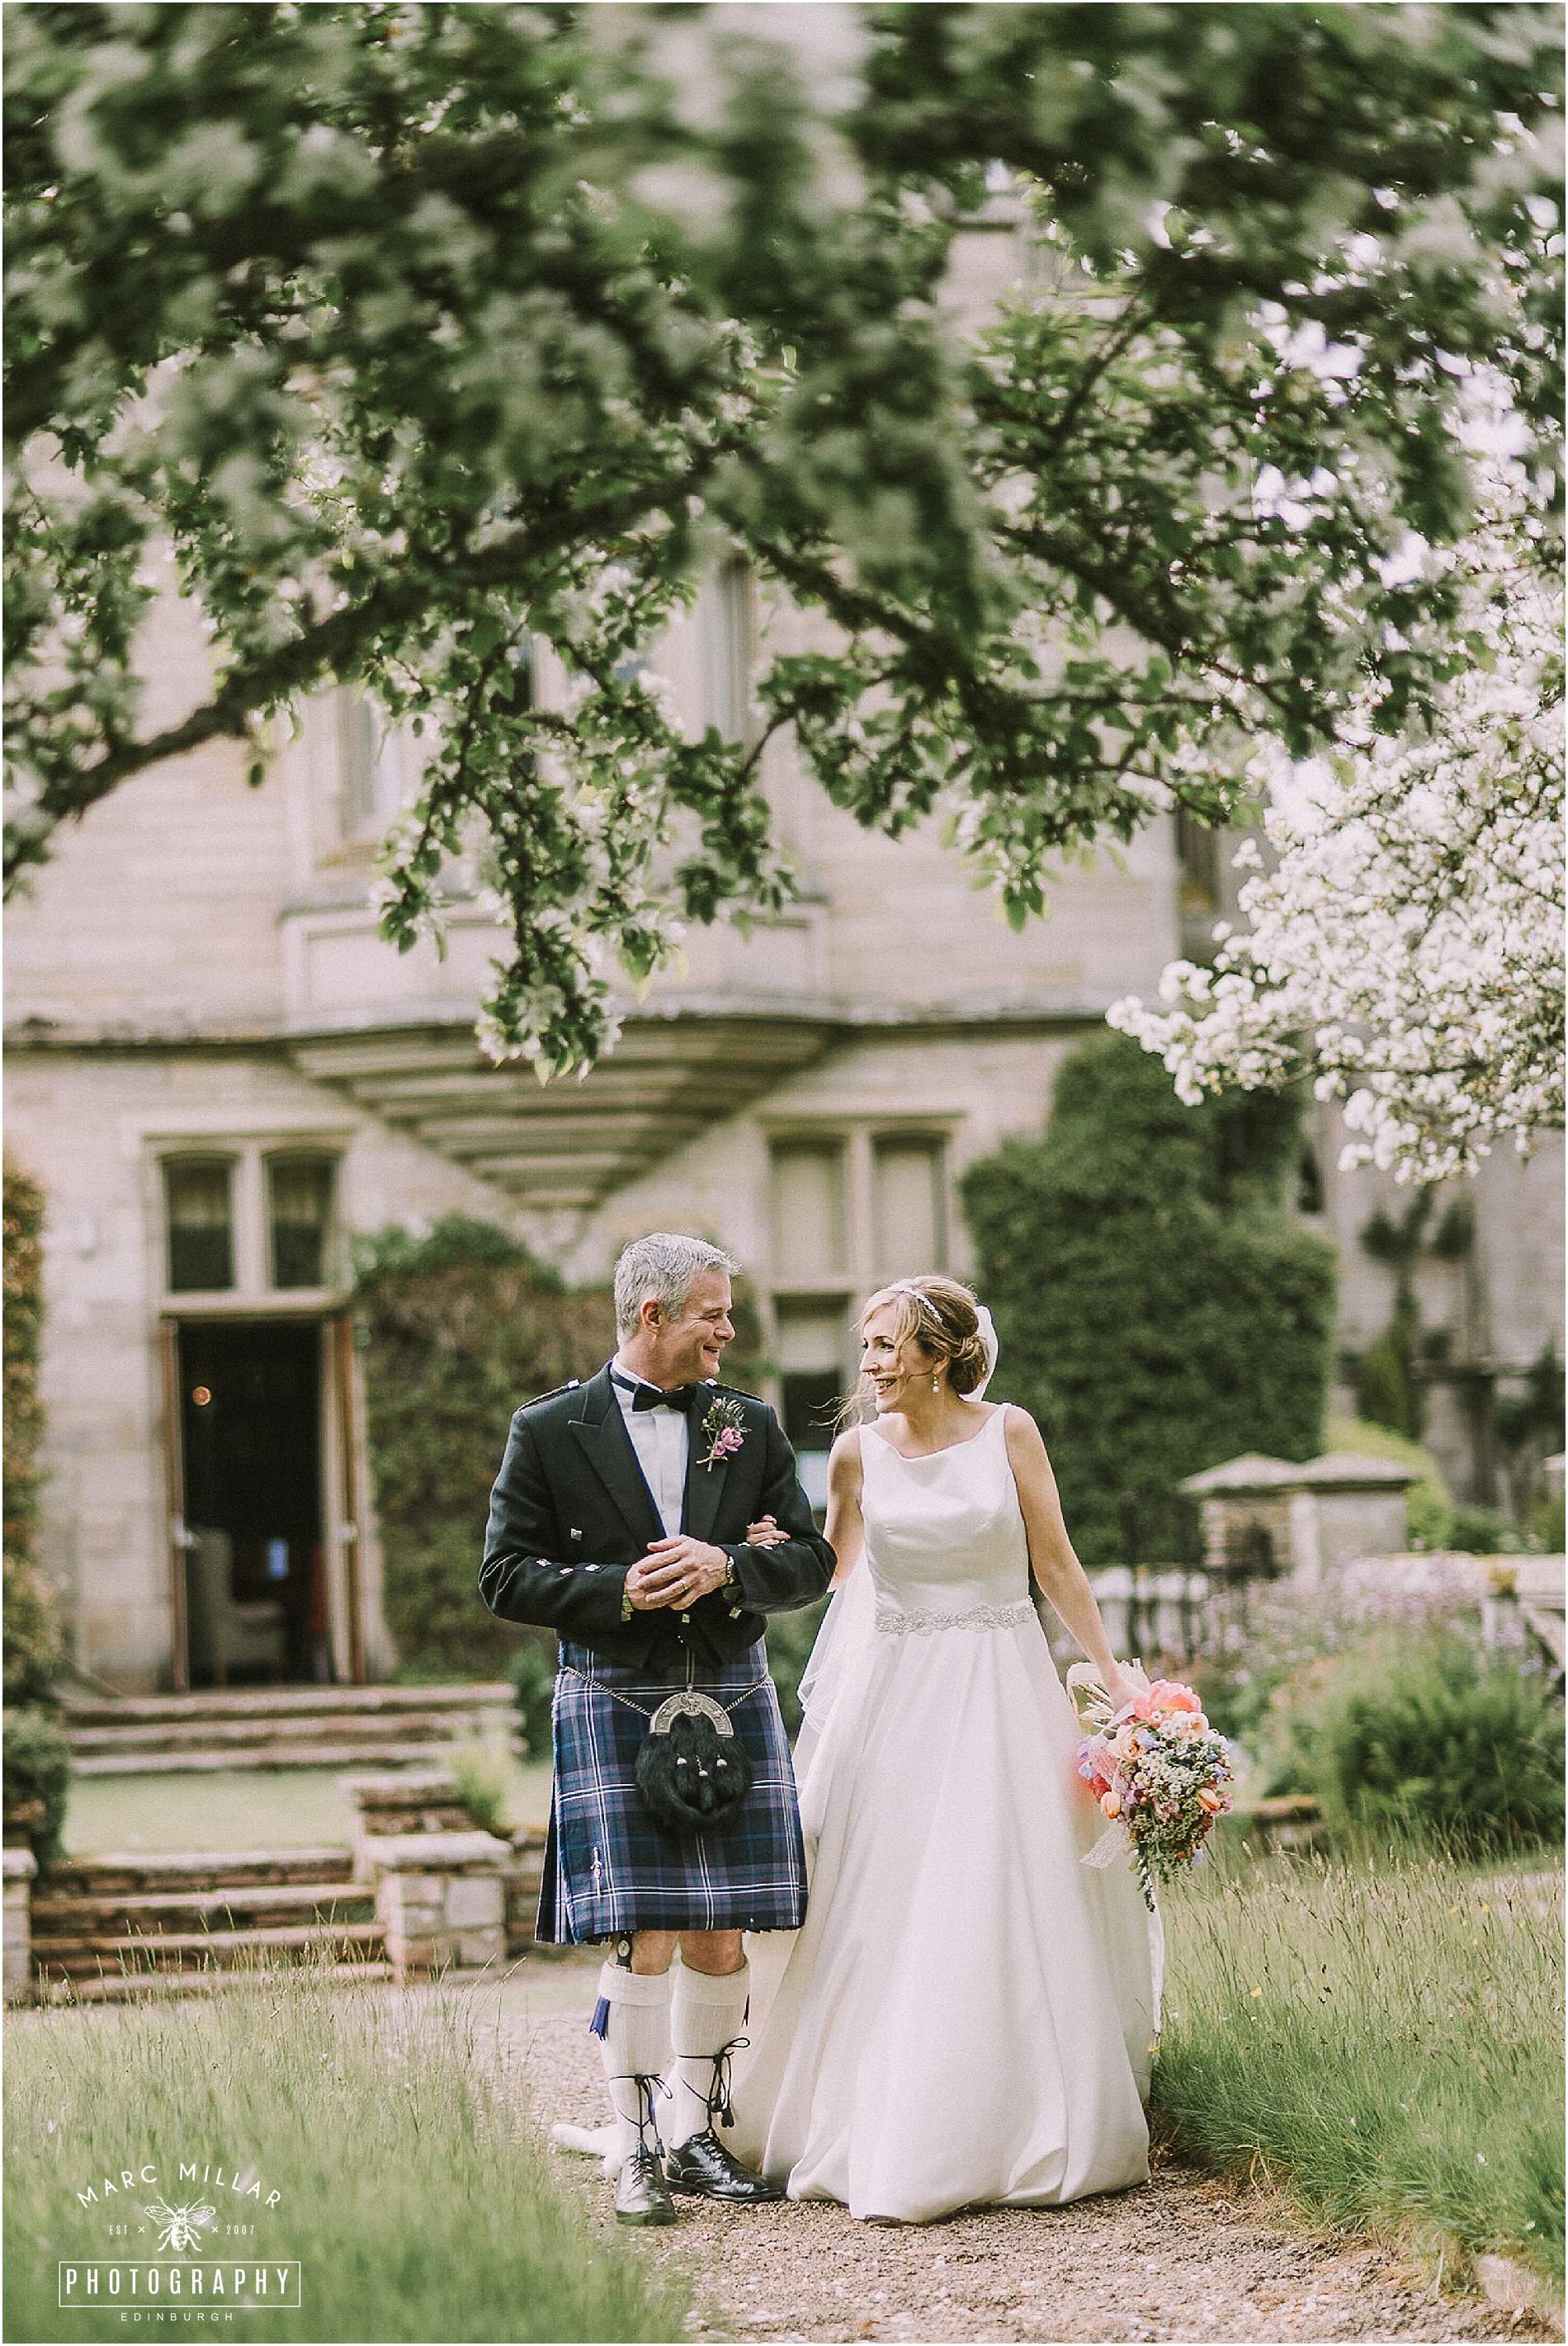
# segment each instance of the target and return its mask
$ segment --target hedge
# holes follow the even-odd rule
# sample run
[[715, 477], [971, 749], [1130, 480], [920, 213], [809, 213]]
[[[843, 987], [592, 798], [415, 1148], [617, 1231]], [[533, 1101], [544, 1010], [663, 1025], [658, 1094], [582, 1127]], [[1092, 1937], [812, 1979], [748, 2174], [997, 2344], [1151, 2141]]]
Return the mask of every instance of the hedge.
[[1170, 1559], [1191, 1553], [1194, 1516], [1176, 1487], [1184, 1477], [1249, 1450], [1301, 1461], [1319, 1454], [1332, 1360], [1335, 1280], [1333, 1250], [1294, 1220], [1283, 1201], [1300, 1165], [1299, 1106], [1288, 1096], [1242, 1095], [1190, 1109], [1180, 1105], [1160, 1064], [1128, 1040], [1107, 1033], [1086, 1041], [1062, 1063], [1044, 1138], [1012, 1141], [965, 1175], [962, 1190], [977, 1251], [980, 1291], [993, 1311], [1003, 1351], [993, 1394], [1030, 1409], [1051, 1449], [1070, 1532], [1086, 1566]]

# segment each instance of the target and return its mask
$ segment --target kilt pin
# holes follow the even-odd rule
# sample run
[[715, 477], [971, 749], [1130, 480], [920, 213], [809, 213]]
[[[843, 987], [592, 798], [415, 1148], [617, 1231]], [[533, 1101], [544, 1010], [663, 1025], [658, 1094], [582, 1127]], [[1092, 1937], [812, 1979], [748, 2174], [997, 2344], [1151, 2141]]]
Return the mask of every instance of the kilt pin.
[[[498, 1617], [555, 1628], [562, 1643], [554, 1710], [555, 1789], [536, 1930], [542, 1943], [585, 1943], [639, 1931], [793, 1931], [804, 1921], [807, 1882], [792, 1766], [761, 1639], [766, 1614], [809, 1605], [826, 1591], [835, 1559], [815, 1527], [789, 1444], [773, 1410], [755, 1396], [718, 1385], [712, 1392], [738, 1411], [741, 1445], [709, 1466], [693, 1424], [682, 1529], [728, 1553], [735, 1584], [700, 1598], [683, 1615], [667, 1608], [622, 1615], [626, 1573], [664, 1530], [616, 1402], [607, 1365], [592, 1379], [544, 1396], [516, 1413], [492, 1503], [480, 1591]], [[755, 1782], [740, 1811], [721, 1828], [691, 1837], [672, 1833], [643, 1806], [633, 1771], [653, 1711], [667, 1695], [687, 1686], [723, 1705], [755, 1768]], [[789, 1537], [772, 1549], [748, 1545], [747, 1525], [769, 1514]]]

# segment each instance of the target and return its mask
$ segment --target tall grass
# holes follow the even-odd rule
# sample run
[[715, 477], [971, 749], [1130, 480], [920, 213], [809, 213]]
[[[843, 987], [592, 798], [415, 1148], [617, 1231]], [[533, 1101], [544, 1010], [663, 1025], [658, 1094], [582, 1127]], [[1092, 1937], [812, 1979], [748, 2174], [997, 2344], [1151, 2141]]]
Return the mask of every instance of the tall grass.
[[[152, 2256], [156, 2232], [139, 2236], [137, 2200], [189, 2201], [193, 2186], [178, 2182], [180, 2162], [222, 2168], [226, 2187], [199, 2193], [222, 2224], [254, 2223], [254, 2235], [205, 2234], [199, 2260], [300, 2259], [302, 2310], [269, 2311], [260, 2323], [268, 2339], [293, 2341], [673, 2341], [680, 2338], [684, 2297], [623, 2242], [597, 2240], [580, 2198], [551, 2171], [475, 2051], [463, 2011], [438, 1993], [407, 2006], [364, 1989], [335, 1992], [304, 1972], [200, 2002], [20, 2016], [7, 2023], [5, 2335], [20, 2341], [121, 2336], [126, 2324], [119, 2304], [92, 2314], [57, 2310], [57, 2261]], [[105, 2201], [101, 2178], [147, 2166], [158, 2179]], [[261, 2181], [260, 2200], [237, 2198], [226, 2186], [236, 2171]], [[108, 2222], [129, 2222], [129, 2237], [110, 2237]], [[100, 2202], [85, 2208], [76, 2195], [92, 2186]]]
[[1443, 1858], [1409, 1852], [1344, 1862], [1224, 1860], [1165, 1902], [1169, 1948], [1164, 2036], [1155, 2080], [1155, 2117], [1172, 2147], [1231, 2169], [1269, 2174], [1313, 2214], [1358, 2229], [1395, 2229], [1432, 2261], [1446, 2250], [1449, 2270], [1488, 2250], [1524, 2258], [1561, 2284], [1563, 2267], [1563, 1953], [1560, 1875], [1478, 1872]]

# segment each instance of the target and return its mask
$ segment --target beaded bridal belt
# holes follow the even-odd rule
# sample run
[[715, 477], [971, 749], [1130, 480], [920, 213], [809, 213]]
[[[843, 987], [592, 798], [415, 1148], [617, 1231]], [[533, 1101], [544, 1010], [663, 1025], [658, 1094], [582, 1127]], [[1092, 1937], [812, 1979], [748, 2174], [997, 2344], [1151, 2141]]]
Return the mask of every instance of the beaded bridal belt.
[[1026, 1598], [1005, 1606], [983, 1606], [961, 1612], [902, 1611], [890, 1606], [879, 1605], [875, 1617], [875, 1630], [881, 1634], [927, 1636], [955, 1629], [980, 1631], [1014, 1627], [1036, 1620], [1033, 1601]]

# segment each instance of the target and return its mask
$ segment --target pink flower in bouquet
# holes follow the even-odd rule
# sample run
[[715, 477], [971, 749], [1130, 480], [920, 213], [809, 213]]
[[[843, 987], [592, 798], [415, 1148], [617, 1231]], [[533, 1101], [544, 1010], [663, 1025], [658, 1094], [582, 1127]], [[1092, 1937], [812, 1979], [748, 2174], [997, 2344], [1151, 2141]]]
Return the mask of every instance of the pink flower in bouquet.
[[[1209, 1725], [1194, 1688], [1165, 1679], [1138, 1685], [1134, 1699], [1114, 1711], [1105, 1693], [1090, 1698], [1086, 1715], [1096, 1729], [1079, 1747], [1079, 1770], [1114, 1831], [1084, 1858], [1086, 1864], [1106, 1864], [1115, 1851], [1116, 1831], [1130, 1854], [1146, 1902], [1153, 1912], [1155, 1886], [1196, 1861], [1216, 1819], [1230, 1809], [1235, 1759], [1228, 1745]], [[1084, 1664], [1081, 1679], [1069, 1673], [1069, 1686], [1096, 1683]]]
[[1165, 1714], [1178, 1712], [1201, 1714], [1201, 1702], [1194, 1690], [1178, 1682], [1157, 1679], [1151, 1683], [1145, 1691], [1140, 1691], [1130, 1708], [1130, 1716], [1140, 1721], [1151, 1721]]

